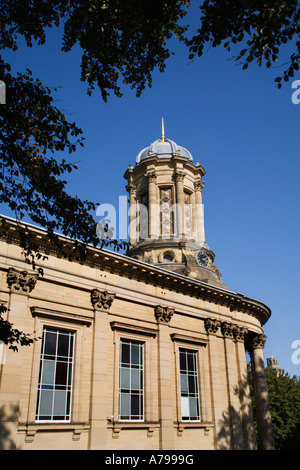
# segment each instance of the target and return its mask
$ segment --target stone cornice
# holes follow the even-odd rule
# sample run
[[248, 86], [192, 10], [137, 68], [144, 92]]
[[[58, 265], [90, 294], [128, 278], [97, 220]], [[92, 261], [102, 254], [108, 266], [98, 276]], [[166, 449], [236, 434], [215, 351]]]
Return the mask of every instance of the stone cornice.
[[[178, 274], [164, 269], [129, 257], [125, 255], [94, 247], [88, 246], [86, 259], [80, 259], [80, 263], [99, 269], [157, 286], [174, 291], [220, 305], [227, 307], [232, 311], [238, 311], [252, 316], [258, 319], [261, 325], [264, 325], [268, 320], [271, 314], [269, 307], [259, 301], [246, 297], [241, 294], [232, 292], [183, 275]], [[32, 226], [18, 223], [12, 219], [2, 218], [2, 229], [0, 235], [0, 239], [9, 243], [19, 245], [20, 239], [20, 230], [27, 231], [34, 239], [39, 248], [47, 254], [62, 258], [63, 256], [58, 248], [49, 239], [45, 230]], [[67, 237], [59, 236], [60, 240], [64, 245], [69, 259], [72, 260], [72, 254], [76, 248], [76, 243]], [[73, 262], [78, 262], [74, 256]]]

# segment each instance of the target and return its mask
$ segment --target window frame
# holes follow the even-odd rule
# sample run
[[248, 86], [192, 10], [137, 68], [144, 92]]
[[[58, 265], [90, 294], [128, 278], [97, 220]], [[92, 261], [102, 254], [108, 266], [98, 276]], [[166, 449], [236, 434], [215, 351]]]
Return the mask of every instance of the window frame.
[[[121, 336], [120, 341], [119, 370], [119, 393], [118, 416], [118, 420], [122, 422], [143, 422], [145, 419], [145, 342], [122, 337]], [[131, 400], [134, 395], [140, 397], [142, 404], [139, 403], [140, 413], [136, 415], [132, 414], [132, 402]], [[127, 415], [121, 414], [122, 400], [122, 396], [129, 396], [129, 409], [130, 413]], [[123, 370], [129, 370], [129, 388], [122, 387], [121, 378]], [[132, 346], [139, 346], [139, 359], [142, 363], [136, 363], [132, 362]], [[123, 349], [122, 345], [130, 345], [130, 358], [128, 362], [122, 361]], [[139, 388], [132, 388], [133, 370], [139, 371]], [[134, 416], [140, 416], [138, 418], [134, 419]], [[124, 367], [126, 363], [129, 367]], [[124, 391], [128, 389], [128, 393]]]
[[[185, 347], [180, 346], [178, 349], [179, 359], [179, 369], [180, 391], [180, 414], [182, 422], [201, 422], [200, 390], [199, 373], [199, 368], [198, 351]], [[195, 399], [197, 413], [193, 419], [191, 416], [191, 404], [190, 399]], [[184, 401], [188, 403], [189, 409], [189, 415], [183, 415], [183, 399], [189, 399]], [[182, 359], [181, 354], [185, 353], [186, 359], [185, 357], [186, 367], [184, 370], [181, 365]], [[193, 368], [189, 368], [190, 364], [189, 365], [188, 355], [193, 357]], [[183, 384], [182, 377], [186, 377], [186, 390], [183, 390]], [[193, 382], [194, 384], [195, 391], [194, 393], [191, 391]], [[190, 380], [190, 378], [194, 378], [194, 380]]]
[[[70, 423], [72, 418], [72, 403], [74, 384], [74, 368], [76, 345], [76, 333], [73, 329], [63, 328], [59, 326], [53, 326], [43, 325], [43, 334], [40, 352], [39, 371], [39, 375], [37, 387], [35, 422], [38, 423]], [[52, 396], [51, 413], [42, 415], [40, 411], [41, 403], [42, 390], [52, 392]], [[56, 393], [61, 391], [65, 392], [65, 415], [54, 414], [54, 402]], [[58, 363], [67, 364], [67, 374], [66, 378], [68, 382], [71, 375], [70, 383], [66, 383], [66, 385], [55, 383]], [[68, 349], [68, 356], [58, 355], [59, 335], [69, 336]], [[42, 382], [45, 369], [46, 361], [54, 363], [53, 370], [53, 384], [48, 383], [48, 384]], [[51, 334], [55, 333], [56, 337], [55, 354], [48, 354], [45, 350], [47, 333]], [[67, 357], [67, 361], [58, 360], [61, 357]], [[64, 416], [64, 418], [58, 418], [58, 416]], [[42, 416], [50, 417], [43, 419]], [[54, 359], [50, 359], [52, 355]]]
[[[177, 404], [177, 422], [184, 427], [193, 427], [198, 426], [202, 427], [205, 423], [211, 423], [212, 419], [210, 405], [212, 398], [211, 394], [210, 379], [209, 381], [210, 371], [209, 366], [208, 345], [209, 341], [206, 334], [205, 335], [201, 333], [197, 334], [193, 333], [193, 336], [179, 333], [172, 333], [171, 338], [174, 345], [174, 349], [176, 369]], [[184, 349], [193, 351], [197, 354], [198, 382], [199, 404], [199, 410], [200, 420], [182, 420], [181, 405], [181, 392], [180, 373], [179, 350]]]

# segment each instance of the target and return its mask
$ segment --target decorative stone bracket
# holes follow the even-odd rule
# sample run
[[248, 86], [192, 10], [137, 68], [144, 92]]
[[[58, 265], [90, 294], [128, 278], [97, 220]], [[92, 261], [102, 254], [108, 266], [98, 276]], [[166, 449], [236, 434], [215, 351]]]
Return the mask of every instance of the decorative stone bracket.
[[20, 271], [14, 268], [10, 267], [7, 273], [7, 283], [12, 292], [26, 293], [30, 293], [34, 288], [36, 284], [38, 277], [38, 273], [30, 273], [25, 270]]
[[161, 305], [157, 305], [154, 310], [155, 316], [158, 323], [166, 324], [170, 322], [171, 319], [174, 314], [175, 310], [174, 308], [159, 306]]
[[106, 311], [108, 311], [109, 310], [114, 299], [116, 294], [114, 293], [110, 293], [107, 291], [101, 291], [97, 289], [93, 289], [91, 293], [91, 302], [94, 308], [99, 309]]
[[217, 334], [220, 327], [224, 338], [232, 339], [234, 340], [243, 342], [245, 339], [245, 335], [249, 332], [246, 328], [233, 324], [229, 322], [221, 322], [217, 320], [209, 319], [205, 319], [205, 327], [208, 334]]

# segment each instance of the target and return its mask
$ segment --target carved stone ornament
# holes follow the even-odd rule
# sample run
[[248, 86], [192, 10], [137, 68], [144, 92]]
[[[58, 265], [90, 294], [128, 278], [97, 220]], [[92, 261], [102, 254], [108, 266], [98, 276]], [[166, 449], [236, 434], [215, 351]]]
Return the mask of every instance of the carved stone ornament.
[[116, 294], [114, 293], [108, 293], [108, 291], [101, 291], [97, 289], [93, 289], [91, 293], [91, 301], [94, 307], [105, 311], [109, 310], [114, 299]]
[[230, 323], [226, 322], [223, 322], [221, 326], [221, 329], [224, 337], [226, 338], [233, 339], [234, 329], [234, 325]]
[[156, 178], [157, 176], [155, 172], [156, 171], [151, 171], [147, 173], [146, 172], [145, 176], [148, 177], [148, 181], [151, 183], [155, 183], [156, 182]]
[[30, 273], [25, 270], [20, 271], [16, 269], [11, 267], [7, 273], [7, 284], [13, 291], [17, 292], [30, 293], [34, 288], [36, 284], [38, 277], [38, 273]]
[[256, 334], [251, 337], [251, 345], [253, 349], [263, 349], [266, 341], [266, 336], [263, 334]]
[[186, 173], [182, 171], [175, 171], [174, 173], [174, 177], [176, 182], [183, 182], [184, 180], [184, 176], [185, 178]]
[[201, 192], [204, 186], [204, 182], [202, 180], [198, 180], [194, 182], [194, 189], [195, 191], [199, 191]]
[[205, 319], [205, 327], [208, 334], [216, 334], [218, 330], [221, 325], [220, 321], [211, 319], [207, 318], [209, 319]]
[[175, 308], [165, 307], [158, 305], [159, 306], [155, 306], [155, 316], [158, 323], [165, 323], [163, 324], [169, 323], [171, 319], [174, 314]]
[[233, 329], [233, 333], [235, 340], [240, 342], [244, 342], [245, 338], [245, 336], [248, 332], [248, 330], [246, 328], [240, 327], [236, 325], [234, 325]]

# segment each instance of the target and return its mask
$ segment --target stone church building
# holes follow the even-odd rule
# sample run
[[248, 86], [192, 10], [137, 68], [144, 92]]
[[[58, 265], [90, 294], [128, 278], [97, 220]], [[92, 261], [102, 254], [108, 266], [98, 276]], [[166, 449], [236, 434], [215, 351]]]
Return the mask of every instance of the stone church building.
[[[73, 261], [65, 257], [42, 229], [3, 218], [0, 241], [0, 301], [7, 309], [7, 319], [17, 328], [36, 337], [34, 343], [15, 352], [2, 343], [0, 350], [0, 448], [5, 449], [133, 450], [166, 450], [257, 449], [247, 374], [246, 350], [251, 358], [254, 377], [259, 449], [273, 449], [274, 445], [264, 369], [263, 349], [265, 341], [263, 327], [270, 317], [270, 309], [261, 302], [232, 291], [225, 285], [205, 237], [202, 197], [204, 170], [187, 149], [166, 138], [163, 127], [161, 137], [139, 153], [134, 166], [129, 165], [124, 176], [129, 197], [129, 237], [131, 245], [126, 255], [90, 247], [85, 260]], [[21, 233], [31, 237], [48, 259], [37, 264], [43, 268], [42, 276], [27, 264], [20, 243]], [[71, 254], [75, 247], [74, 240], [59, 236], [65, 251]]]

